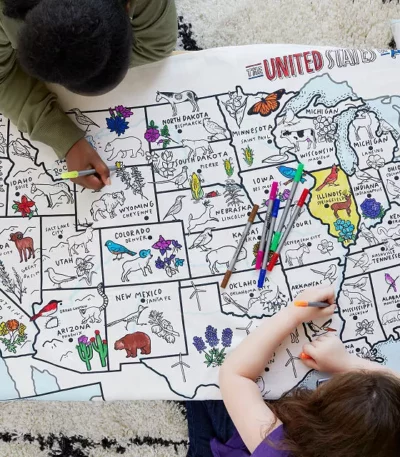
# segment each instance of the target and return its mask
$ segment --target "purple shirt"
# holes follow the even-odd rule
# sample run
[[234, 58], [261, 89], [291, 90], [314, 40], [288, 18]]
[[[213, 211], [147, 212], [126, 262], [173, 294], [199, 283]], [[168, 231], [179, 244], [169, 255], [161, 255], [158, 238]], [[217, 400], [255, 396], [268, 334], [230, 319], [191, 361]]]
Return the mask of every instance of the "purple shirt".
[[[212, 439], [210, 443], [212, 452], [214, 457], [249, 457], [250, 455], [253, 457], [291, 457], [289, 452], [276, 449], [268, 445], [266, 441], [262, 441], [253, 454], [250, 454], [245, 445], [238, 432], [236, 431], [232, 437], [227, 443], [223, 444], [216, 439]], [[279, 425], [272, 433], [268, 435], [268, 439], [277, 444], [283, 440], [284, 436], [283, 425]]]

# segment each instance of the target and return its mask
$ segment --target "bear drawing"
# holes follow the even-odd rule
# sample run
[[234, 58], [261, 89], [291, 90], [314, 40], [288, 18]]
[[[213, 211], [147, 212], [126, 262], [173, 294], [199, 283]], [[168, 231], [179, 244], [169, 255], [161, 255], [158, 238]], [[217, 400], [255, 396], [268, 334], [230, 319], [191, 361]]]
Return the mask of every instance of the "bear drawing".
[[151, 341], [150, 337], [146, 334], [142, 332], [136, 332], [134, 333], [125, 335], [125, 336], [115, 342], [114, 349], [117, 350], [121, 350], [125, 349], [127, 354], [126, 357], [129, 358], [137, 358], [137, 350], [140, 349], [142, 354], [151, 354]]

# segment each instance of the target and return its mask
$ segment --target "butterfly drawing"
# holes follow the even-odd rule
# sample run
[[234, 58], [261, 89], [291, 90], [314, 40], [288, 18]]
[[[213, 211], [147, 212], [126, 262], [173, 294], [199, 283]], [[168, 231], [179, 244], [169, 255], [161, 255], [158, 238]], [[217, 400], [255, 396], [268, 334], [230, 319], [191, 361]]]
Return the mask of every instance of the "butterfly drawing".
[[268, 95], [260, 101], [254, 104], [248, 111], [248, 115], [255, 115], [259, 114], [260, 116], [265, 117], [269, 116], [273, 112], [279, 109], [280, 105], [279, 101], [285, 93], [285, 89], [280, 89]]

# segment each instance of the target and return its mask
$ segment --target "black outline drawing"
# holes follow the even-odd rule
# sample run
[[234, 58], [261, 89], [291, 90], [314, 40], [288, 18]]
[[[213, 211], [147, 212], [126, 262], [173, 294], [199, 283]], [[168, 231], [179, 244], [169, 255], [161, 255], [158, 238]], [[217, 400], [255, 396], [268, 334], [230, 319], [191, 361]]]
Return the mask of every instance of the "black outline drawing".
[[91, 324], [98, 323], [102, 323], [101, 315], [106, 309], [109, 303], [108, 297], [105, 293], [104, 287], [102, 283], [99, 283], [97, 287], [97, 291], [100, 296], [104, 300], [101, 306], [80, 307], [79, 310], [80, 313], [83, 318], [80, 324], [91, 323]]
[[153, 334], [160, 338], [165, 340], [168, 344], [174, 344], [176, 340], [175, 336], [176, 337], [180, 337], [180, 332], [175, 331], [170, 321], [164, 319], [163, 313], [156, 310], [152, 310], [149, 314], [148, 318], [148, 322], [151, 326], [151, 330]]
[[[32, 156], [27, 146], [25, 146], [22, 142], [22, 141], [26, 141], [31, 148], [32, 146], [29, 142], [29, 141], [24, 138], [18, 138], [17, 140], [13, 140], [9, 142], [9, 151], [13, 154], [20, 157], [29, 159], [30, 160], [35, 163], [35, 159], [37, 154], [37, 150], [34, 149], [34, 155]], [[11, 151], [12, 147], [13, 151]]]
[[51, 281], [53, 285], [57, 285], [57, 288], [59, 289], [63, 288], [60, 286], [64, 283], [66, 283], [74, 280], [77, 279], [77, 276], [69, 276], [55, 272], [55, 270], [51, 267], [50, 267], [45, 270], [44, 269], [44, 273], [48, 273], [49, 280]]
[[203, 126], [206, 131], [212, 135], [207, 138], [211, 141], [221, 140], [225, 139], [229, 139], [230, 136], [227, 129], [226, 128], [221, 126], [214, 121], [211, 120], [210, 117], [206, 116], [203, 119]]
[[[65, 196], [67, 197], [67, 204], [71, 204], [74, 203], [74, 199], [73, 194], [69, 186], [66, 182], [58, 182], [54, 184], [40, 184], [32, 183], [31, 186], [30, 191], [33, 195], [32, 199], [39, 197], [45, 196], [48, 204], [48, 208], [52, 209], [56, 206], [57, 202], [53, 204], [52, 196], [62, 194], [57, 198], [58, 203], [62, 197]], [[55, 192], [52, 189], [61, 189]], [[49, 189], [49, 191], [44, 190], [43, 188]]]
[[293, 374], [294, 372], [294, 376], [297, 380], [297, 372], [295, 364], [295, 360], [300, 360], [300, 358], [298, 357], [293, 356], [289, 349], [287, 348], [286, 348], [289, 358], [290, 359], [286, 362], [285, 367], [288, 367], [290, 363], [291, 365], [292, 363]]
[[[42, 344], [42, 348], [43, 346], [44, 348], [47, 343], [51, 344], [55, 341], [59, 342], [59, 343], [63, 344], [63, 341], [60, 340], [56, 338], [51, 339], [53, 340], [47, 340]], [[55, 345], [50, 348], [53, 349], [58, 346]]]
[[286, 264], [287, 262], [289, 266], [293, 266], [293, 260], [297, 260], [299, 266], [300, 266], [304, 265], [303, 260], [304, 253], [305, 254], [309, 254], [310, 250], [307, 244], [301, 243], [299, 247], [300, 248], [286, 250], [285, 254], [285, 258]]
[[[228, 268], [229, 264], [233, 257], [236, 251], [236, 247], [231, 245], [226, 245], [219, 248], [209, 251], [206, 256], [206, 260], [208, 264], [211, 274], [222, 274], [217, 268], [217, 264], [224, 266]], [[236, 264], [243, 260], [247, 259], [247, 250], [243, 247], [239, 253], [237, 257]], [[224, 255], [222, 255], [221, 250], [223, 250]], [[236, 268], [233, 270], [236, 271]]]
[[250, 329], [253, 323], [253, 321], [250, 321], [248, 325], [245, 327], [236, 328], [236, 330], [241, 330], [246, 332], [246, 335], [249, 335], [250, 333]]
[[194, 229], [200, 226], [203, 226], [213, 221], [215, 222], [219, 222], [219, 219], [211, 215], [211, 210], [215, 207], [210, 202], [210, 200], [206, 200], [202, 203], [204, 207], [204, 210], [202, 214], [196, 218], [194, 218], [192, 213], [189, 214], [188, 221], [188, 225], [187, 229], [189, 236]]
[[163, 219], [164, 220], [168, 217], [173, 217], [175, 221], [176, 220], [177, 220], [175, 216], [181, 212], [183, 207], [182, 199], [186, 197], [185, 195], [180, 195], [176, 197], [175, 202], [169, 209]]
[[225, 292], [221, 294], [221, 297], [224, 301], [226, 303], [222, 304], [222, 306], [226, 306], [230, 305], [234, 306], [246, 315], [248, 313], [249, 309], [244, 306], [241, 305], [231, 297], [228, 293]]
[[117, 217], [115, 210], [117, 206], [123, 206], [126, 200], [126, 198], [123, 191], [117, 191], [119, 192], [108, 193], [104, 194], [100, 199], [93, 201], [91, 206], [90, 213], [94, 221], [98, 222], [97, 215], [99, 212], [103, 220], [107, 218], [104, 214], [106, 212], [111, 219]]
[[[107, 161], [114, 161], [121, 153], [121, 158], [124, 159], [126, 158], [128, 153], [130, 153], [130, 158], [136, 158], [138, 153], [144, 158], [144, 151], [142, 147], [142, 142], [139, 138], [132, 136], [128, 136], [130, 137], [116, 138], [105, 145], [104, 152], [112, 154], [107, 159]], [[138, 142], [139, 148], [135, 149], [131, 142]], [[118, 143], [117, 147], [119, 148], [115, 153], [116, 147], [114, 143]]]
[[240, 198], [240, 197], [244, 198], [242, 197], [246, 196], [240, 193], [242, 191], [242, 187], [233, 180], [228, 178], [225, 182], [225, 189], [223, 194], [225, 198], [227, 207], [228, 206], [238, 206], [245, 203]]
[[[379, 244], [379, 240], [376, 238], [371, 229], [367, 228], [364, 222], [359, 225], [359, 230], [358, 235], [363, 238], [368, 242], [369, 246], [373, 246]], [[378, 234], [379, 232], [379, 227], [378, 229]]]
[[86, 128], [85, 132], [87, 132], [91, 126], [95, 126], [99, 128], [101, 127], [98, 125], [91, 119], [87, 116], [82, 113], [78, 108], [73, 108], [69, 111], [75, 115], [76, 120], [80, 125], [85, 126], [86, 126]]
[[364, 183], [373, 181], [371, 182], [374, 182], [381, 183], [381, 179], [377, 178], [373, 176], [369, 173], [360, 169], [358, 166], [356, 166], [354, 167], [355, 171], [354, 174], [361, 184]]
[[182, 189], [184, 188], [184, 184], [189, 180], [188, 172], [188, 168], [187, 166], [183, 166], [181, 172], [175, 176], [170, 178], [162, 181], [156, 181], [153, 183], [157, 185], [160, 184], [166, 184], [171, 183], [175, 185], [176, 185], [177, 189]]
[[66, 353], [61, 356], [60, 361], [61, 363], [64, 357], [67, 358], [69, 354], [73, 354], [73, 352], [71, 351], [67, 351]]
[[325, 322], [320, 326], [319, 325], [314, 323], [313, 321], [306, 323], [306, 326], [314, 333], [310, 336], [313, 338], [317, 336], [321, 336], [326, 334], [330, 331], [334, 330], [330, 328], [331, 322], [332, 324], [332, 319], [329, 319], [329, 320]]
[[107, 323], [107, 328], [115, 325], [122, 322], [125, 322], [125, 328], [127, 332], [128, 330], [128, 324], [132, 322], [133, 322], [137, 325], [146, 325], [145, 323], [141, 324], [142, 323], [139, 323], [140, 316], [144, 310], [148, 308], [147, 306], [139, 305], [137, 310], [135, 312], [128, 315], [123, 318], [114, 321], [109, 323]]
[[36, 171], [36, 169], [31, 167], [28, 168], [24, 170], [20, 170], [13, 175], [13, 177], [15, 177], [20, 173], [28, 173], [26, 172], [33, 170], [31, 171]]
[[355, 135], [357, 141], [360, 141], [361, 139], [359, 132], [360, 129], [365, 129], [368, 135], [369, 139], [373, 139], [374, 137], [371, 126], [372, 126], [373, 120], [369, 111], [365, 109], [357, 111], [356, 115], [353, 120], [350, 124], [353, 127]]
[[200, 150], [203, 156], [207, 154], [211, 154], [214, 152], [211, 145], [210, 144], [209, 140], [203, 139], [196, 140], [182, 139], [181, 142], [183, 148], [185, 148], [189, 149], [188, 158], [188, 160], [195, 159], [197, 156], [197, 151]]
[[191, 368], [190, 365], [189, 365], [182, 361], [182, 353], [179, 353], [179, 361], [171, 366], [171, 368], [176, 368], [174, 367], [180, 366], [183, 380], [184, 383], [186, 383], [186, 378], [185, 374], [184, 367]]
[[395, 322], [400, 322], [400, 309], [396, 309], [388, 312], [382, 315], [382, 325], [386, 325], [391, 324]]
[[389, 195], [397, 199], [400, 197], [400, 187], [398, 186], [396, 186], [395, 182], [389, 179], [387, 179], [386, 189]]
[[78, 301], [80, 302], [87, 299], [88, 298], [92, 298], [90, 297], [94, 298], [95, 296], [93, 294], [89, 294], [87, 295], [81, 299], [77, 298], [76, 300], [75, 298], [75, 302], [79, 302]]
[[365, 289], [364, 288], [367, 283], [369, 279], [368, 276], [366, 276], [361, 278], [354, 283], [346, 283], [346, 281], [343, 285], [343, 287], [347, 287], [348, 288], [350, 287], [354, 289], [360, 289], [361, 291], [365, 291]]
[[[121, 279], [122, 282], [129, 282], [129, 275], [134, 272], [141, 271], [144, 277], [147, 277], [147, 270], [149, 274], [153, 274], [150, 264], [150, 260], [154, 257], [149, 249], [147, 255], [144, 259], [141, 255], [139, 255], [130, 260], [125, 261], [122, 266], [122, 270]], [[133, 265], [134, 262], [137, 265]]]
[[328, 269], [327, 271], [322, 271], [311, 268], [311, 271], [317, 274], [322, 276], [324, 280], [329, 280], [330, 284], [332, 284], [336, 281], [337, 277], [337, 267], [335, 264], [331, 264]]
[[23, 285], [23, 280], [21, 276], [13, 266], [12, 268], [15, 279], [11, 279], [9, 274], [6, 270], [3, 262], [0, 260], [0, 280], [5, 289], [3, 290], [14, 295], [20, 304], [22, 303], [22, 299], [23, 295], [27, 293], [27, 289]]
[[282, 309], [282, 308], [287, 306], [289, 300], [283, 292], [282, 293], [278, 286], [276, 286], [276, 291], [274, 295], [270, 297], [268, 296], [275, 291], [269, 286], [271, 285], [266, 281], [264, 288], [259, 292], [259, 296], [250, 298], [248, 302], [248, 309], [251, 309], [255, 303], [260, 302], [262, 309], [274, 314]]
[[116, 170], [116, 175], [126, 186], [125, 190], [131, 190], [134, 196], [140, 195], [142, 199], [149, 199], [144, 195], [143, 190], [146, 186], [145, 180], [139, 167], [135, 166], [129, 167], [122, 166]]
[[163, 99], [167, 101], [171, 105], [172, 109], [172, 117], [174, 117], [178, 114], [176, 105], [183, 103], [187, 101], [190, 102], [193, 108], [193, 112], [199, 112], [198, 98], [195, 92], [190, 90], [186, 90], [178, 93], [157, 91], [156, 102], [158, 103]]
[[188, 249], [192, 249], [199, 248], [201, 251], [206, 252], [212, 249], [210, 248], [206, 248], [207, 245], [213, 240], [213, 236], [212, 232], [213, 228], [205, 228], [202, 233], [196, 237], [192, 244]]
[[342, 291], [344, 296], [348, 298], [350, 302], [350, 304], [353, 304], [353, 301], [356, 300], [360, 303], [363, 304], [372, 305], [372, 301], [367, 297], [359, 292], [351, 291], [345, 289]]
[[199, 289], [198, 286], [195, 285], [193, 281], [191, 281], [191, 287], [193, 288], [193, 292], [192, 293], [189, 297], [189, 299], [193, 299], [191, 298], [196, 297], [197, 307], [198, 305], [198, 310], [201, 311], [201, 307], [199, 294], [207, 291], [204, 289]]
[[71, 258], [74, 254], [79, 255], [77, 248], [82, 245], [85, 253], [89, 253], [89, 249], [88, 249], [87, 245], [93, 241], [94, 231], [93, 224], [88, 224], [86, 229], [83, 233], [80, 232], [67, 238], [66, 241], [68, 245], [68, 253]]
[[297, 328], [296, 327], [295, 331], [294, 331], [290, 333], [291, 341], [292, 344], [299, 343], [299, 333]]
[[359, 258], [358, 259], [354, 259], [350, 257], [346, 258], [350, 261], [354, 263], [353, 268], [360, 268], [363, 272], [364, 273], [367, 271], [370, 266], [370, 261], [369, 257], [367, 253], [363, 252]]

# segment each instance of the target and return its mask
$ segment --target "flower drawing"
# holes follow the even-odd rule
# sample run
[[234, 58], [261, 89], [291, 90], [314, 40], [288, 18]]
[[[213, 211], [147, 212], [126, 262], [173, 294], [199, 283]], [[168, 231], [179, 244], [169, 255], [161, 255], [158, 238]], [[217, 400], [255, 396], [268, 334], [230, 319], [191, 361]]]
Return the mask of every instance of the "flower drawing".
[[193, 345], [200, 354], [204, 352], [205, 360], [207, 367], [214, 367], [221, 366], [224, 361], [226, 356], [225, 349], [231, 347], [233, 334], [232, 330], [229, 328], [222, 329], [221, 344], [222, 347], [219, 347], [220, 341], [217, 329], [210, 325], [207, 325], [205, 332], [205, 343], [202, 337], [194, 336], [193, 339]]
[[334, 247], [333, 243], [334, 242], [332, 242], [325, 239], [321, 240], [320, 244], [317, 245], [318, 250], [322, 253], [320, 254], [327, 254], [331, 255], [331, 251], [333, 251]]
[[376, 348], [374, 349], [369, 350], [367, 347], [363, 347], [359, 353], [356, 353], [358, 357], [363, 359], [373, 361], [378, 363], [382, 363], [386, 360], [382, 357], [378, 356], [378, 352]]
[[182, 267], [184, 264], [184, 259], [182, 259], [176, 258], [175, 261], [175, 266], [178, 267]]
[[161, 235], [160, 234], [158, 242], [152, 245], [152, 248], [160, 251], [161, 255], [163, 255], [169, 250], [171, 250], [170, 247], [172, 240], [165, 240], [163, 236]]
[[107, 127], [111, 132], [115, 132], [119, 136], [125, 133], [129, 126], [129, 122], [125, 120], [134, 114], [127, 108], [121, 105], [117, 105], [114, 109], [111, 108], [109, 109], [110, 117], [106, 119]]
[[337, 124], [333, 121], [332, 117], [318, 116], [314, 121], [314, 126], [317, 132], [319, 141], [322, 142], [333, 142], [335, 139], [335, 133], [337, 128]]
[[162, 145], [163, 149], [165, 149], [169, 146], [171, 142], [178, 144], [176, 141], [171, 138], [169, 130], [168, 125], [164, 125], [160, 132], [160, 130], [153, 120], [151, 120], [145, 133], [144, 137], [148, 142], [153, 143], [157, 143], [158, 145]]
[[339, 241], [341, 242], [351, 240], [355, 240], [355, 237], [354, 232], [355, 226], [348, 220], [337, 219], [334, 223], [335, 229], [338, 231], [339, 235]]
[[366, 319], [362, 320], [364, 321], [358, 322], [357, 321], [356, 327], [357, 325], [356, 334], [356, 335], [361, 336], [363, 336], [367, 334], [372, 334], [374, 333], [374, 329], [373, 327], [374, 321], [369, 321]]
[[87, 256], [83, 259], [78, 257], [76, 260], [76, 268], [75, 266], [77, 276], [85, 280], [88, 285], [91, 285], [92, 277], [95, 272], [92, 271], [94, 264], [90, 261], [93, 257], [94, 256], [91, 255]]
[[78, 343], [83, 343], [81, 344], [89, 345], [90, 343], [88, 337], [84, 335], [83, 335], [78, 338]]
[[14, 209], [15, 213], [21, 213], [21, 216], [24, 217], [28, 216], [29, 220], [30, 219], [32, 218], [34, 214], [37, 214], [37, 208], [33, 209], [35, 206], [35, 202], [29, 198], [25, 195], [23, 195], [20, 202], [14, 200], [14, 204], [11, 209]]
[[110, 131], [110, 132], [114, 132], [119, 136], [125, 133], [125, 132], [128, 128], [129, 124], [124, 118], [119, 117], [116, 117], [112, 118], [108, 118], [106, 119], [107, 127]]
[[160, 137], [160, 133], [158, 129], [153, 127], [149, 127], [146, 131], [144, 137], [148, 142], [152, 143], [156, 142], [159, 138]]
[[179, 268], [184, 266], [184, 259], [177, 258], [176, 254], [183, 246], [176, 240], [166, 240], [161, 234], [158, 241], [152, 245], [152, 248], [159, 251], [160, 255], [158, 257], [155, 261], [155, 267], [160, 270], [165, 270], [166, 274], [171, 277], [179, 272]]
[[247, 96], [244, 95], [239, 87], [236, 92], [229, 92], [229, 98], [226, 102], [222, 102], [229, 115], [235, 120], [238, 127], [240, 127], [243, 120], [247, 103]]
[[27, 340], [27, 336], [25, 332], [27, 327], [16, 319], [12, 319], [5, 322], [0, 322], [0, 342], [5, 345], [5, 350], [14, 354], [16, 354], [18, 346], [22, 346], [25, 342]]
[[367, 163], [368, 166], [373, 168], [376, 169], [382, 168], [385, 164], [385, 160], [378, 154], [370, 154], [372, 155], [368, 156]]
[[281, 191], [278, 195], [278, 197], [282, 202], [288, 200], [290, 196], [290, 191], [289, 189], [285, 189], [281, 194]]
[[362, 214], [364, 218], [374, 219], [378, 219], [383, 217], [384, 215], [384, 210], [382, 204], [378, 202], [373, 198], [366, 198], [362, 204], [360, 206], [362, 210]]

